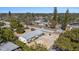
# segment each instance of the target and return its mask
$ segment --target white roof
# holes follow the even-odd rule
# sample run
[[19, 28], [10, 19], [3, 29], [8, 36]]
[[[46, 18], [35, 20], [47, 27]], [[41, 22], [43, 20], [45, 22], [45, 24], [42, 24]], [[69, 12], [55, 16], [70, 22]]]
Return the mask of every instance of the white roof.
[[2, 45], [0, 45], [0, 51], [11, 51], [16, 49], [20, 46], [18, 46], [15, 44], [11, 42], [6, 42], [8, 43], [2, 43]]
[[19, 37], [21, 37], [26, 38], [24, 39], [28, 40], [34, 37], [41, 35], [43, 32], [41, 29], [37, 29], [37, 30], [29, 32], [30, 33], [24, 33], [24, 34]]
[[39, 23], [43, 22], [41, 21], [43, 20], [37, 20], [34, 22]]
[[70, 23], [70, 27], [77, 28], [79, 28], [79, 23], [76, 22], [71, 24]]

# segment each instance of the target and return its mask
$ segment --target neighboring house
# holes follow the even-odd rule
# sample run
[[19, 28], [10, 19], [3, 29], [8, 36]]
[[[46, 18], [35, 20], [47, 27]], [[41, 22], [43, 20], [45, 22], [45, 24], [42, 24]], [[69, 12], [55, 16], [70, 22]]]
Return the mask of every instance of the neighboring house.
[[40, 29], [37, 29], [37, 30], [29, 32], [30, 33], [24, 33], [23, 35], [19, 36], [19, 40], [23, 42], [24, 43], [30, 42], [33, 38], [36, 38], [42, 35], [43, 33], [44, 32]]
[[38, 20], [37, 20], [33, 23], [40, 26], [47, 26], [48, 25], [48, 21], [44, 19], [40, 19]]
[[79, 23], [76, 22], [68, 25], [67, 26], [66, 30], [69, 30], [79, 28]]
[[13, 51], [19, 48], [20, 47], [15, 44], [11, 42], [5, 42], [7, 43], [2, 43], [0, 46], [0, 51]]
[[5, 25], [3, 26], [0, 27], [2, 28], [6, 28], [4, 27], [10, 28], [10, 22], [4, 21], [0, 21], [1, 22], [5, 23]]

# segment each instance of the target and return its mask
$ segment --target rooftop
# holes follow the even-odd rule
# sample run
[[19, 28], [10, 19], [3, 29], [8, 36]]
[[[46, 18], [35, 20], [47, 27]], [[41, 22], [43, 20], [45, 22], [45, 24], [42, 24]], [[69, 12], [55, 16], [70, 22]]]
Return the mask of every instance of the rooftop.
[[68, 25], [69, 27], [78, 28], [79, 28], [79, 23], [78, 22], [74, 22], [74, 23]]
[[69, 25], [79, 26], [79, 23], [77, 22], [73, 23]]
[[0, 46], [0, 51], [11, 51], [16, 49], [20, 47], [15, 44], [11, 42], [5, 42], [7, 43], [2, 43]]
[[28, 40], [34, 37], [41, 35], [43, 32], [41, 29], [37, 29], [37, 30], [29, 32], [30, 33], [24, 33], [24, 34], [19, 37], [21, 37], [26, 38], [24, 39]]

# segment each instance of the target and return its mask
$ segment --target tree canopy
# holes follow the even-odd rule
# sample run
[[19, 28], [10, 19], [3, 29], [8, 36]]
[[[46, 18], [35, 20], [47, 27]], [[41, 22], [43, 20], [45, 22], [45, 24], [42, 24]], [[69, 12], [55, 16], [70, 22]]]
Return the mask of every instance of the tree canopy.
[[66, 13], [64, 15], [64, 19], [62, 21], [62, 29], [65, 30], [67, 25], [68, 24], [70, 19], [69, 20], [70, 16], [69, 18], [70, 14], [69, 16], [69, 10], [66, 10]]
[[61, 49], [61, 50], [74, 51], [78, 51], [79, 49], [79, 29], [72, 29], [74, 30], [63, 32], [65, 33], [62, 33], [56, 41], [54, 45], [56, 46], [54, 47]]
[[16, 32], [19, 33], [24, 33], [25, 32], [24, 29], [23, 25], [19, 23], [21, 22], [19, 21], [14, 19], [10, 21], [10, 25], [12, 29], [16, 29]]
[[55, 28], [58, 22], [57, 23], [58, 19], [57, 21], [58, 16], [57, 13], [57, 9], [58, 8], [54, 7], [54, 11], [53, 16], [50, 18], [49, 22], [51, 23], [49, 24], [51, 28]]
[[1, 29], [1, 39], [3, 39], [3, 41], [14, 41], [15, 39], [15, 37], [12, 30], [9, 28], [5, 28]]
[[14, 19], [12, 19], [11, 21], [10, 19], [10, 24], [11, 28], [16, 29], [18, 27], [19, 23], [19, 21]]
[[24, 32], [24, 28], [20, 23], [16, 30], [17, 33], [24, 33], [25, 31]]

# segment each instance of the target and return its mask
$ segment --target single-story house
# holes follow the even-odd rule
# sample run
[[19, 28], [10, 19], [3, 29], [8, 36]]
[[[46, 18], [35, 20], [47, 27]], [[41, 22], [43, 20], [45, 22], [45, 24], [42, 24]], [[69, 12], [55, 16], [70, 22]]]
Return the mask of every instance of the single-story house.
[[34, 24], [41, 26], [48, 26], [48, 21], [44, 19], [38, 19], [40, 20], [35, 20]]
[[0, 46], [0, 51], [13, 51], [19, 48], [20, 47], [15, 44], [11, 42], [5, 42], [7, 43], [2, 43]]
[[41, 29], [37, 29], [37, 30], [32, 31], [28, 33], [25, 33], [20, 36], [19, 35], [19, 40], [23, 42], [24, 43], [30, 42], [33, 38], [36, 38], [43, 34], [43, 31]]
[[68, 24], [66, 30], [69, 30], [79, 28], [79, 23], [75, 22], [76, 23]]

